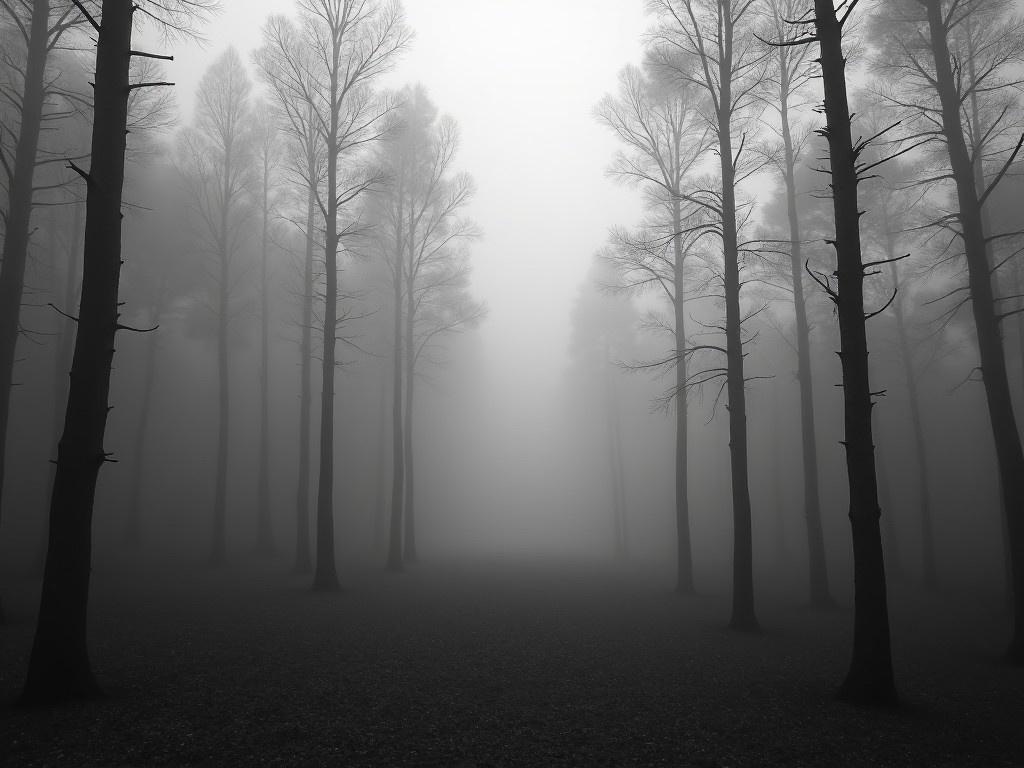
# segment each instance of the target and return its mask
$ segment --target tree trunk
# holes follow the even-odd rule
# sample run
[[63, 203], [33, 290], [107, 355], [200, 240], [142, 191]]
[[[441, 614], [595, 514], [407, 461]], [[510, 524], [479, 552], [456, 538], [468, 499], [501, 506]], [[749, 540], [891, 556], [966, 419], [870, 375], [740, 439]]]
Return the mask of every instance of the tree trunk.
[[300, 389], [298, 478], [296, 500], [296, 553], [294, 570], [298, 573], [307, 573], [311, 570], [309, 493], [311, 477], [310, 456], [311, 431], [312, 327], [314, 247], [313, 231], [315, 224], [315, 189], [312, 181], [315, 171], [315, 158], [311, 155], [307, 158], [310, 182], [307, 198], [306, 233], [306, 249], [304, 261], [302, 320], [300, 351]]
[[[893, 305], [896, 322], [898, 340], [907, 389], [909, 411], [917, 463], [917, 475], [919, 514], [922, 552], [922, 575], [925, 588], [932, 591], [938, 587], [934, 543], [933, 525], [930, 498], [927, 452], [920, 409], [918, 385], [914, 367], [912, 346], [907, 332], [904, 306], [900, 293], [900, 277], [897, 263], [893, 261], [889, 265], [893, 287], [897, 292]], [[887, 258], [895, 259], [895, 235], [889, 227], [888, 216], [884, 215], [887, 232]]]
[[849, 514], [853, 543], [855, 591], [855, 617], [853, 651], [850, 669], [840, 691], [841, 698], [869, 704], [890, 704], [897, 700], [892, 671], [886, 587], [879, 520], [881, 512], [878, 504], [871, 417], [872, 409], [863, 292], [864, 273], [861, 258], [857, 180], [846, 83], [841, 27], [831, 0], [815, 0], [815, 22], [820, 51], [835, 224], [838, 286], [836, 297], [840, 326], [846, 457], [850, 500]]
[[[158, 338], [154, 335], [146, 340], [146, 348], [144, 377], [141, 395], [141, 405], [135, 432], [133, 455], [135, 464], [131, 477], [131, 484], [129, 493], [128, 518], [125, 530], [125, 541], [136, 550], [141, 542], [141, 526], [142, 512], [141, 497], [146, 465], [146, 441], [155, 379]], [[159, 310], [154, 305], [150, 314], [150, 326], [155, 326], [159, 319]]]
[[[729, 628], [741, 631], [756, 631], [759, 627], [754, 608], [751, 500], [749, 491], [747, 430], [740, 295], [739, 256], [735, 193], [735, 169], [731, 138], [732, 85], [731, 56], [720, 58], [719, 67], [721, 90], [719, 95], [718, 132], [722, 182], [722, 229], [726, 315], [727, 384], [734, 533], [732, 611]], [[724, 39], [732, 42], [734, 31], [728, 13], [723, 16]]]
[[230, 313], [229, 223], [230, 175], [232, 160], [232, 149], [230, 141], [226, 141], [225, 146], [221, 205], [218, 241], [219, 274], [218, 297], [217, 361], [218, 379], [218, 435], [213, 516], [214, 528], [210, 562], [214, 566], [222, 566], [226, 560], [226, 534], [227, 488], [230, 424], [230, 397], [228, 337]]
[[876, 413], [873, 408], [872, 412], [873, 426], [873, 436], [876, 441], [875, 450], [876, 470], [878, 489], [878, 496], [881, 508], [891, 510], [886, 514], [882, 516], [883, 534], [883, 551], [885, 555], [887, 581], [897, 581], [905, 579], [905, 573], [900, 552], [899, 539], [895, 524], [895, 518], [892, 512], [892, 499], [887, 469], [888, 465], [884, 450], [884, 442], [878, 436]]
[[681, 594], [692, 594], [694, 589], [691, 536], [688, 501], [688, 420], [685, 302], [685, 283], [684, 278], [685, 256], [682, 245], [682, 226], [679, 196], [674, 196], [672, 205], [673, 251], [674, 255], [673, 276], [674, 295], [673, 300], [674, 320], [676, 410], [675, 439], [675, 497], [677, 540], [677, 578], [676, 591]]
[[337, 86], [338, 67], [333, 67], [331, 78], [331, 102], [332, 106], [327, 154], [328, 158], [325, 253], [325, 297], [323, 339], [321, 419], [316, 532], [316, 558], [313, 591], [336, 591], [340, 589], [336, 570], [334, 535], [333, 496], [334, 472], [334, 393], [338, 290], [337, 257], [338, 241], [337, 222], [338, 210], [337, 193], [338, 133]]
[[405, 458], [404, 471], [405, 475], [404, 490], [404, 562], [411, 563], [416, 561], [414, 467], [412, 430], [415, 365], [415, 315], [414, 288], [411, 277], [406, 286], [405, 349], [405, 364], [406, 368], [404, 424], [403, 438]]
[[387, 382], [385, 377], [381, 381], [380, 394], [380, 402], [378, 414], [378, 424], [377, 447], [375, 467], [376, 471], [375, 493], [373, 511], [373, 524], [374, 546], [376, 551], [382, 551], [385, 544], [387, 523], [386, 518], [385, 488], [386, 476], [386, 452]]
[[270, 158], [264, 154], [262, 186], [261, 269], [261, 329], [260, 394], [260, 431], [259, 442], [257, 546], [258, 552], [265, 555], [273, 554], [274, 544], [270, 510], [269, 409], [269, 307], [268, 264]]
[[[61, 319], [58, 348], [54, 360], [54, 383], [51, 432], [54, 452], [60, 440], [63, 425], [62, 415], [66, 409], [69, 377], [74, 349], [75, 335], [74, 321], [66, 317]], [[80, 285], [78, 265], [83, 246], [85, 203], [75, 202], [73, 217], [66, 255], [63, 311], [70, 315], [78, 315], [77, 301]], [[48, 541], [48, 515], [43, 515], [44, 523], [38, 543], [34, 569], [37, 573], [42, 574], [45, 564]], [[46, 501], [51, 500], [56, 471], [56, 463], [51, 463], [49, 481], [46, 490]]]
[[404, 488], [404, 449], [402, 415], [402, 372], [403, 368], [402, 355], [402, 283], [401, 272], [402, 256], [400, 247], [395, 259], [393, 310], [394, 337], [393, 342], [392, 440], [393, 450], [392, 483], [389, 548], [387, 564], [388, 569], [395, 572], [403, 570], [402, 547], [402, 531]]
[[30, 223], [33, 204], [33, 185], [45, 91], [44, 83], [47, 56], [50, 13], [50, 0], [36, 0], [32, 5], [27, 55], [24, 72], [24, 89], [21, 95], [21, 120], [8, 192], [8, 206], [0, 274], [0, 510], [2, 505], [10, 401], [17, 342], [19, 334], [19, 320], [30, 235]]
[[107, 415], [111, 365], [118, 322], [118, 290], [121, 259], [121, 201], [124, 173], [133, 7], [131, 0], [102, 0], [102, 20], [97, 42], [91, 163], [87, 181], [87, 210], [81, 309], [72, 367], [64, 431], [58, 449], [57, 470], [51, 502], [49, 544], [36, 631], [22, 700], [29, 704], [93, 696], [99, 691], [88, 659], [86, 625], [91, 563], [91, 523], [96, 484], [100, 467], [106, 458], [103, 443]]
[[954, 77], [946, 36], [947, 32], [941, 4], [938, 0], [918, 0], [926, 7], [943, 125], [951, 167], [957, 190], [961, 231], [968, 271], [969, 289], [978, 342], [983, 381], [996, 450], [1002, 489], [1002, 498], [1012, 563], [1014, 627], [1007, 655], [1013, 663], [1024, 664], [1024, 456], [1013, 410], [1004, 351], [994, 299], [992, 273], [987, 256], [981, 206], [960, 115], [961, 102]]
[[[810, 345], [810, 336], [803, 282], [804, 267], [797, 203], [795, 171], [796, 163], [788, 112], [788, 96], [783, 96], [781, 103], [781, 122], [784, 147], [784, 176], [790, 243], [790, 260], [795, 316], [800, 402], [804, 511], [808, 550], [808, 578], [810, 602], [813, 607], [821, 609], [834, 607], [835, 603], [830, 593], [821, 516]], [[783, 84], [783, 93], [788, 95], [788, 88]]]

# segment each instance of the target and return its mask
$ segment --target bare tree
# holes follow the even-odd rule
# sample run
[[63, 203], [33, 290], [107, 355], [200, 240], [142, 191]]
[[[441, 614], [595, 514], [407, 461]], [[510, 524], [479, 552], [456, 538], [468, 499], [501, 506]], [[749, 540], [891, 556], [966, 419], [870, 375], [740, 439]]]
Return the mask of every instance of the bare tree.
[[[892, 79], [900, 78], [901, 89], [889, 97], [891, 102], [917, 117], [918, 135], [941, 142], [945, 162], [929, 183], [953, 183], [957, 206], [934, 223], [962, 245], [967, 268], [967, 292], [954, 309], [970, 303], [975, 326], [983, 384], [995, 444], [1012, 571], [1014, 627], [1007, 655], [1015, 663], [1024, 663], [1024, 452], [1013, 409], [1000, 322], [1017, 311], [1001, 310], [997, 274], [1008, 258], [992, 264], [989, 246], [1015, 233], [987, 231], [985, 205], [1024, 146], [1024, 135], [1012, 127], [1013, 112], [1003, 98], [1018, 81], [1014, 69], [1024, 47], [1021, 20], [1008, 14], [1010, 4], [988, 0], [902, 0], [887, 7], [883, 66]], [[989, 181], [980, 167], [987, 161], [996, 165]], [[984, 110], [977, 103], [997, 100], [994, 109]], [[972, 57], [969, 67], [962, 64]]]
[[370, 90], [375, 80], [387, 71], [409, 39], [400, 5], [376, 0], [299, 0], [298, 26], [282, 19], [266, 29], [263, 54], [281, 66], [263, 67], [266, 77], [275, 80], [274, 89], [287, 95], [290, 102], [310, 105], [311, 119], [323, 149], [325, 186], [317, 187], [317, 204], [325, 222], [325, 290], [319, 470], [316, 535], [317, 549], [314, 590], [338, 590], [334, 545], [334, 389], [338, 316], [338, 251], [342, 238], [357, 231], [353, 218], [346, 224], [340, 220], [362, 194], [379, 181], [373, 173], [358, 163], [363, 149], [386, 132], [393, 105]]
[[87, 205], [82, 296], [64, 429], [60, 442], [50, 512], [49, 542], [36, 632], [21, 700], [31, 703], [94, 696], [98, 687], [88, 659], [86, 623], [91, 561], [91, 527], [97, 472], [108, 457], [103, 445], [115, 333], [119, 328], [118, 292], [121, 256], [121, 202], [131, 85], [129, 75], [131, 57], [149, 55], [132, 50], [134, 16], [139, 10], [158, 22], [183, 31], [211, 6], [204, 0], [156, 3], [145, 0], [102, 0], [98, 16], [88, 12], [84, 4], [76, 3], [97, 33], [97, 45], [91, 161], [88, 172], [71, 163], [87, 184]]
[[[751, 171], [747, 154], [747, 121], [757, 105], [756, 93], [762, 82], [765, 56], [751, 33], [754, 0], [650, 0], [649, 6], [659, 18], [650, 38], [655, 65], [701, 90], [707, 102], [703, 114], [716, 141], [720, 164], [719, 186], [686, 195], [687, 200], [706, 209], [717, 219], [722, 246], [725, 315], [725, 383], [728, 401], [734, 536], [732, 614], [729, 627], [749, 632], [759, 628], [754, 608], [753, 555], [746, 410], [741, 269], [745, 248], [739, 241], [740, 220], [738, 216], [737, 187]], [[738, 146], [733, 145], [738, 132]]]
[[243, 241], [243, 229], [250, 211], [244, 204], [251, 187], [255, 145], [251, 127], [252, 115], [250, 99], [251, 83], [235, 48], [228, 48], [209, 68], [200, 82], [194, 128], [184, 131], [179, 141], [182, 170], [199, 223], [199, 246], [213, 258], [217, 268], [212, 280], [216, 287], [213, 309], [216, 322], [218, 401], [218, 435], [213, 517], [213, 534], [210, 562], [220, 566], [226, 558], [227, 487], [230, 431], [229, 330], [232, 313], [231, 299], [238, 277], [236, 264]]
[[837, 306], [840, 330], [846, 459], [850, 501], [849, 506], [854, 558], [855, 605], [853, 652], [850, 667], [839, 693], [843, 699], [882, 706], [896, 702], [891, 657], [887, 599], [872, 424], [873, 393], [870, 387], [866, 320], [886, 307], [866, 315], [864, 305], [864, 280], [866, 271], [885, 262], [862, 261], [858, 184], [867, 171], [883, 162], [861, 160], [862, 154], [875, 137], [853, 143], [846, 80], [846, 59], [843, 49], [844, 28], [858, 0], [843, 0], [838, 11], [833, 0], [815, 0], [814, 6], [792, 21], [804, 29], [801, 36], [776, 45], [799, 46], [816, 42], [819, 46], [826, 126], [818, 131], [828, 141], [835, 235], [830, 241], [836, 252], [835, 288], [827, 276], [811, 274]]
[[700, 93], [690, 81], [659, 77], [659, 71], [643, 71], [630, 65], [619, 74], [619, 94], [606, 96], [597, 107], [597, 118], [610, 128], [625, 147], [608, 172], [621, 181], [640, 186], [648, 197], [648, 208], [668, 226], [662, 243], [671, 249], [631, 245], [620, 235], [617, 264], [628, 284], [634, 288], [657, 285], [663, 290], [672, 307], [671, 332], [675, 347], [662, 363], [675, 369], [675, 383], [668, 400], [675, 400], [675, 494], [677, 545], [677, 592], [688, 594], [694, 591], [691, 538], [689, 517], [687, 451], [688, 434], [685, 258], [692, 238], [684, 230], [684, 204], [688, 212], [693, 206], [684, 200], [686, 178], [708, 148], [708, 133], [697, 111]]
[[[801, 130], [795, 116], [804, 102], [804, 92], [811, 77], [808, 46], [774, 46], [771, 50], [772, 66], [768, 71], [769, 90], [764, 101], [778, 114], [778, 134], [783, 145], [773, 164], [784, 182], [788, 228], [788, 245], [794, 312], [799, 384], [804, 510], [808, 548], [808, 573], [810, 601], [813, 607], [826, 608], [834, 606], [829, 587], [821, 515], [813, 382], [811, 366], [810, 329], [807, 314], [807, 299], [803, 280], [804, 268], [803, 244], [798, 209], [797, 168], [806, 144], [807, 133]], [[766, 10], [768, 35], [778, 41], [788, 34], [787, 20], [798, 18], [802, 0], [769, 0]]]

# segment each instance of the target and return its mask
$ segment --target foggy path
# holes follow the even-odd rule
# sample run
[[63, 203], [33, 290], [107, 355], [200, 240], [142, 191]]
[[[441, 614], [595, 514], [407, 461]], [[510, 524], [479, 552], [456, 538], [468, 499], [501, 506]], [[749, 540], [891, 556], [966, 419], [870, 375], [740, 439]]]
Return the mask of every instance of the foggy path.
[[[90, 705], [63, 709], [50, 720], [16, 708], [0, 712], [0, 739], [18, 765], [60, 764], [62, 754], [78, 766], [122, 764], [171, 765], [498, 765], [851, 766], [903, 764], [913, 744], [913, 765], [1011, 767], [1024, 744], [1019, 726], [1024, 710], [1018, 690], [971, 635], [993, 621], [985, 612], [959, 605], [956, 618], [937, 622], [931, 606], [897, 596], [902, 643], [896, 650], [908, 706], [898, 714], [835, 706], [830, 685], [846, 661], [847, 627], [843, 611], [824, 615], [772, 604], [766, 607], [766, 635], [727, 634], [727, 601], [720, 597], [682, 599], [666, 590], [660, 575], [591, 559], [513, 557], [454, 559], [416, 568], [415, 578], [389, 576], [376, 569], [345, 571], [342, 596], [310, 595], [301, 581], [284, 586], [276, 573], [245, 565], [226, 575], [133, 563], [130, 580], [113, 564], [97, 567], [94, 597], [94, 659], [105, 671], [107, 697]], [[13, 606], [19, 621], [0, 637], [0, 697], [11, 699], [20, 685], [30, 600]], [[962, 665], [950, 667], [938, 646], [961, 648]]]

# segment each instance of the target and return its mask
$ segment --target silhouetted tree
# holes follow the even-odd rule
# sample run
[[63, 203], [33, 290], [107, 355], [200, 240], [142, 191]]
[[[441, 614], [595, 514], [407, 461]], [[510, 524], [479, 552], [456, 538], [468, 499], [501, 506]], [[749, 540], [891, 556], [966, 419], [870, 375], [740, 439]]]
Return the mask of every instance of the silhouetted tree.
[[30, 704], [96, 695], [97, 684], [90, 665], [87, 648], [86, 623], [91, 563], [91, 529], [93, 504], [98, 471], [108, 455], [103, 448], [115, 331], [121, 327], [118, 321], [118, 291], [121, 255], [121, 204], [130, 92], [129, 68], [133, 56], [143, 55], [132, 49], [133, 20], [138, 9], [144, 6], [149, 18], [183, 29], [209, 6], [204, 0], [162, 3], [134, 0], [102, 0], [100, 16], [87, 16], [97, 35], [94, 111], [90, 170], [71, 165], [86, 180], [87, 205], [82, 295], [64, 429], [60, 442], [50, 513], [49, 542], [37, 624], [22, 700]]

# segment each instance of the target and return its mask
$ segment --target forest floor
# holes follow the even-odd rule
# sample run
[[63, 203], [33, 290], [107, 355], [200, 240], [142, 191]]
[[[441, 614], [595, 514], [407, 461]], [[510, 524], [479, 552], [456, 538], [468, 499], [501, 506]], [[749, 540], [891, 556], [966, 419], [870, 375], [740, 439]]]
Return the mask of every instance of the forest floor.
[[902, 704], [894, 710], [872, 710], [838, 703], [833, 696], [849, 657], [850, 609], [820, 614], [792, 604], [761, 605], [762, 633], [747, 636], [725, 630], [729, 602], [722, 596], [680, 598], [649, 574], [591, 563], [534, 560], [420, 565], [399, 576], [368, 569], [344, 574], [341, 594], [311, 594], [301, 578], [254, 566], [180, 574], [151, 564], [124, 578], [121, 568], [98, 567], [93, 580], [91, 658], [106, 695], [96, 701], [41, 710], [14, 707], [30, 648], [36, 584], [4, 595], [12, 622], [0, 631], [0, 762], [5, 766], [226, 765], [439, 766], [650, 765], [689, 766], [1024, 766], [1024, 670], [1007, 668], [997, 660], [1006, 620], [967, 602], [896, 593], [893, 603], [894, 657]]

